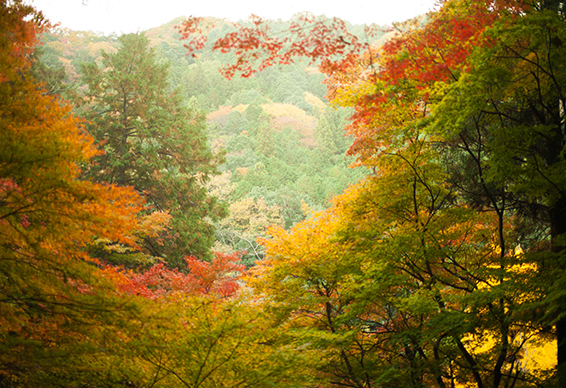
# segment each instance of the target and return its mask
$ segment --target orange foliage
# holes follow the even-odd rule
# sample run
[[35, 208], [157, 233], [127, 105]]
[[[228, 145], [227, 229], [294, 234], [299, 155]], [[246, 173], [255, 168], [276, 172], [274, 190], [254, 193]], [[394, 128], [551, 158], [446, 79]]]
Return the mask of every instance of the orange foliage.
[[36, 12], [32, 7], [20, 4], [10, 7], [3, 5], [0, 8], [0, 19], [3, 23], [0, 27], [0, 33], [9, 39], [2, 38], [4, 45], [0, 51], [0, 61], [1, 67], [0, 78], [0, 82], [6, 82], [16, 75], [19, 69], [30, 67], [29, 56], [33, 50], [36, 44], [36, 35], [43, 32], [51, 27], [40, 12]]
[[429, 115], [429, 103], [440, 97], [441, 84], [455, 81], [461, 73], [470, 70], [469, 54], [476, 46], [492, 46], [492, 40], [484, 36], [484, 31], [505, 15], [511, 20], [526, 7], [521, 1], [473, 1], [459, 0], [445, 3], [439, 11], [431, 15], [431, 20], [421, 28], [411, 29], [396, 36], [384, 43], [382, 47], [368, 49], [359, 61], [350, 63], [337, 72], [328, 80], [330, 95], [338, 104], [354, 106], [356, 111], [352, 117], [352, 124], [346, 129], [355, 139], [349, 151], [351, 155], [357, 154], [361, 163], [372, 166], [376, 156], [386, 151], [394, 142], [399, 140], [399, 129]]
[[[0, 337], [10, 331], [13, 338], [37, 341], [38, 348], [44, 340], [52, 348], [59, 342], [68, 341], [73, 332], [80, 341], [80, 333], [93, 319], [92, 304], [107, 302], [89, 298], [109, 285], [92, 275], [97, 272], [87, 249], [97, 238], [103, 238], [134, 246], [133, 231], [138, 223], [137, 215], [143, 205], [139, 196], [131, 189], [79, 180], [79, 163], [86, 163], [99, 152], [93, 147], [93, 140], [81, 127], [81, 121], [70, 113], [70, 107], [61, 103], [57, 97], [49, 96], [28, 71], [31, 66], [30, 53], [36, 43], [36, 34], [48, 26], [40, 13], [18, 1], [0, 3], [0, 94], [0, 206], [0, 273], [6, 274], [6, 279], [0, 285], [0, 293], [5, 296], [0, 303]], [[85, 324], [69, 327], [72, 317], [79, 317]], [[23, 365], [28, 361], [14, 357], [10, 363]], [[4, 352], [17, 351], [8, 347]]]

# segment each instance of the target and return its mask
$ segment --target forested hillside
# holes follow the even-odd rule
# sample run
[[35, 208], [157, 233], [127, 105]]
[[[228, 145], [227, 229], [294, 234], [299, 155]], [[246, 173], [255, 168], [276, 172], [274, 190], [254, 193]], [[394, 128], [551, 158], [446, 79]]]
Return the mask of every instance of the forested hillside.
[[[214, 250], [226, 252], [246, 251], [244, 260], [248, 265], [263, 257], [263, 249], [256, 241], [269, 225], [277, 224], [289, 228], [306, 217], [312, 211], [324, 209], [329, 206], [329, 200], [366, 174], [365, 170], [348, 168], [354, 159], [345, 155], [352, 141], [345, 131], [351, 111], [344, 108], [330, 106], [326, 98], [327, 88], [323, 82], [325, 78], [315, 65], [299, 61], [292, 65], [272, 67], [251, 77], [226, 79], [220, 72], [220, 67], [234, 59], [232, 55], [224, 55], [207, 47], [196, 56], [189, 55], [178, 30], [183, 19], [178, 19], [158, 28], [143, 32], [154, 54], [154, 61], [164, 66], [159, 72], [168, 72], [168, 76], [160, 87], [176, 93], [182, 103], [207, 114], [206, 131], [210, 148], [218, 155], [223, 155], [226, 160], [218, 165], [220, 175], [211, 175], [208, 187], [211, 193], [225, 203], [229, 210], [227, 218], [215, 222]], [[82, 68], [104, 62], [105, 55], [112, 55], [125, 49], [118, 36], [100, 36], [87, 31], [54, 30], [43, 34], [39, 55], [46, 68], [43, 74], [50, 74], [48, 81], [54, 90], [64, 90], [70, 99], [82, 94], [89, 81]], [[233, 28], [228, 21], [209, 19], [211, 26], [207, 32], [211, 39]], [[283, 34], [289, 23], [272, 21], [270, 27]], [[202, 256], [207, 246], [205, 242], [201, 250], [184, 251]], [[110, 163], [119, 157], [114, 153], [107, 153], [105, 157]], [[356, 30], [362, 31], [361, 26], [351, 26]], [[172, 262], [180, 262], [177, 256]], [[195, 240], [189, 246], [195, 247]]]
[[353, 26], [341, 20], [301, 14], [286, 22], [253, 18], [237, 23], [208, 18], [178, 19], [151, 31], [114, 36], [56, 29], [38, 11], [19, 0], [0, 0], [0, 387], [257, 388], [428, 388], [566, 388], [566, 59], [566, 4], [562, 1], [445, 0], [436, 11], [387, 31], [375, 26]]

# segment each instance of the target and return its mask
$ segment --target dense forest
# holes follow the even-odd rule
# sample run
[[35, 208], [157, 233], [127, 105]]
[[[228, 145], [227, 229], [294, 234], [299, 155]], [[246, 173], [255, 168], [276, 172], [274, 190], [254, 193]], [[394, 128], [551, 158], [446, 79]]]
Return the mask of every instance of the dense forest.
[[212, 18], [181, 18], [149, 31], [113, 36], [54, 28], [37, 10], [18, 0], [0, 0], [0, 387], [228, 387], [481, 388], [566, 387], [566, 46], [566, 7], [560, 0], [445, 0], [436, 12], [390, 27], [352, 25], [342, 20], [301, 14], [288, 21], [253, 18], [236, 23]]
[[[352, 141], [343, 130], [351, 113], [347, 108], [329, 106], [324, 76], [317, 67], [300, 61], [292, 65], [271, 67], [253, 77], [227, 79], [218, 70], [233, 59], [206, 46], [198, 56], [189, 56], [178, 28], [184, 19], [178, 19], [158, 28], [129, 36], [101, 36], [88, 31], [50, 30], [41, 35], [42, 43], [36, 53], [43, 65], [42, 80], [47, 82], [51, 90], [60, 92], [77, 106], [77, 98], [94, 98], [94, 86], [115, 76], [122, 77], [118, 72], [130, 63], [137, 67], [131, 87], [142, 98], [146, 86], [137, 85], [149, 74], [159, 74], [164, 77], [151, 83], [165, 96], [176, 95], [178, 106], [190, 106], [194, 112], [206, 116], [201, 133], [208, 141], [200, 144], [214, 153], [216, 171], [206, 170], [206, 185], [211, 194], [227, 206], [228, 216], [212, 218], [215, 232], [203, 229], [204, 241], [197, 241], [186, 233], [179, 239], [167, 239], [179, 252], [152, 252], [153, 256], [164, 257], [174, 266], [182, 265], [182, 254], [193, 254], [203, 258], [210, 252], [212, 241], [216, 251], [243, 253], [242, 259], [248, 266], [264, 256], [263, 248], [255, 242], [271, 224], [289, 228], [306, 217], [309, 212], [325, 209], [331, 198], [365, 175], [364, 170], [347, 168], [355, 160], [345, 154]], [[97, 90], [98, 106], [87, 105], [76, 109], [76, 113], [94, 123], [86, 129], [98, 140], [106, 139], [104, 133], [114, 120], [98, 115], [116, 89], [108, 88]], [[107, 173], [107, 167], [130, 152], [131, 146], [118, 157], [116, 145], [108, 145], [109, 150], [97, 165]], [[228, 21], [209, 18], [211, 39], [232, 27]], [[94, 75], [98, 66], [113, 68], [117, 74]], [[123, 185], [133, 183], [116, 177], [101, 177], [96, 178]], [[272, 21], [272, 28], [282, 32], [289, 28], [289, 23]], [[209, 213], [199, 213], [191, 224], [187, 223], [192, 228]], [[137, 49], [147, 51], [149, 56], [145, 59], [135, 57]], [[186, 188], [179, 188], [177, 199], [187, 197]], [[132, 134], [126, 136], [132, 139], [156, 136]], [[147, 101], [137, 109], [148, 110], [151, 102]], [[190, 155], [190, 149], [179, 150], [179, 154]], [[190, 161], [179, 161], [178, 166], [187, 166]], [[159, 208], [172, 209], [170, 205], [160, 204]], [[188, 138], [181, 141], [188, 147], [191, 143]], [[351, 26], [362, 34], [361, 26]], [[149, 184], [154, 189], [158, 181]], [[194, 202], [203, 203], [201, 197]], [[93, 172], [86, 177], [94, 178]], [[155, 165], [150, 163], [148, 171]]]

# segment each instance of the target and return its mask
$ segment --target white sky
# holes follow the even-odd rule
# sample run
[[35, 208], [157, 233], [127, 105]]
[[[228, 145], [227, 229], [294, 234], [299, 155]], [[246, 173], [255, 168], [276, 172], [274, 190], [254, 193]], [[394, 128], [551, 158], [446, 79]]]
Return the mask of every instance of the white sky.
[[145, 30], [162, 25], [179, 16], [211, 16], [229, 19], [233, 21], [247, 19], [252, 13], [264, 18], [288, 20], [296, 13], [307, 11], [317, 15], [335, 16], [355, 24], [368, 24], [389, 25], [393, 22], [406, 20], [429, 11], [435, 6], [435, 0], [25, 0], [39, 10], [52, 22], [60, 22], [61, 26], [75, 30], [89, 30], [108, 34], [114, 32], [119, 34]]

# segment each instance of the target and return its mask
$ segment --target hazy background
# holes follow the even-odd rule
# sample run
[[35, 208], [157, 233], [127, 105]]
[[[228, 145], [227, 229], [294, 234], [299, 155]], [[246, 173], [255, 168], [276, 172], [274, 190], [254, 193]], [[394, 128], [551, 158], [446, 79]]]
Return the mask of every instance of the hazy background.
[[26, 0], [44, 13], [51, 22], [61, 22], [61, 26], [75, 30], [89, 30], [108, 34], [114, 32], [119, 34], [140, 31], [159, 26], [179, 16], [211, 16], [228, 19], [235, 21], [248, 18], [252, 14], [266, 18], [288, 20], [296, 13], [308, 11], [316, 15], [324, 15], [328, 17], [338, 17], [355, 24], [368, 24], [389, 25], [394, 22], [406, 20], [429, 11], [434, 7], [436, 0], [350, 0], [346, 1], [326, 0], [285, 0], [281, 1], [265, 0], [203, 0], [199, 1], [189, 0]]

